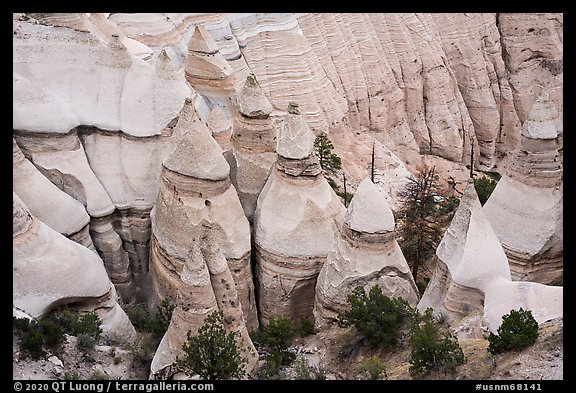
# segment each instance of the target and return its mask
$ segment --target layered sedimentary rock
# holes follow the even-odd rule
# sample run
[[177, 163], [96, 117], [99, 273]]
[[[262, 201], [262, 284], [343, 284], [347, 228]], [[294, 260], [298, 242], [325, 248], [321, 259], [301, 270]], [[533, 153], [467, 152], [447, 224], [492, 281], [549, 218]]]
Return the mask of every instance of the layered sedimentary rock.
[[170, 122], [178, 115], [185, 97], [191, 93], [182, 73], [172, 69], [166, 53], [162, 52], [150, 63], [131, 54], [117, 34], [104, 41], [90, 32], [63, 27], [52, 27], [14, 21], [14, 95], [13, 118], [14, 136], [25, 155], [33, 161], [38, 170], [60, 189], [84, 205], [91, 218], [90, 231], [94, 245], [104, 260], [110, 276], [125, 301], [132, 301], [140, 286], [147, 293], [148, 265], [149, 213], [158, 191], [161, 156], [167, 136], [171, 135]]
[[329, 252], [335, 249], [336, 234], [345, 214], [346, 210], [321, 173], [318, 161], [313, 149], [314, 135], [299, 112], [297, 104], [291, 104], [288, 109], [288, 113], [280, 127], [277, 143], [278, 159], [258, 199], [254, 219], [254, 227], [256, 262], [256, 273], [259, 297], [259, 315], [261, 324], [266, 325], [271, 317], [288, 317], [296, 321], [303, 317], [312, 318], [316, 280]]
[[218, 106], [227, 107], [229, 98], [235, 93], [235, 80], [232, 69], [220, 52], [217, 44], [203, 25], [196, 25], [193, 33], [188, 43], [188, 55], [185, 67], [185, 71], [186, 79], [192, 87], [214, 106]]
[[191, 239], [191, 247], [184, 260], [170, 265], [162, 265], [171, 270], [161, 276], [163, 280], [162, 284], [170, 292], [175, 307], [169, 327], [158, 347], [151, 364], [151, 377], [156, 378], [163, 378], [175, 372], [170, 367], [175, 361], [177, 356], [183, 356], [182, 346], [187, 342], [187, 332], [195, 336], [207, 316], [214, 311], [222, 311], [225, 329], [229, 331], [236, 331], [240, 333], [239, 346], [247, 360], [246, 370], [251, 373], [257, 364], [258, 356], [247, 330], [241, 306], [235, 284], [227, 262], [215, 239], [211, 224], [206, 221], [202, 221], [198, 233], [199, 237]]
[[211, 111], [206, 124], [209, 129], [212, 133], [212, 135], [223, 151], [224, 157], [230, 152], [232, 147], [231, 143], [232, 129], [232, 123], [228, 119], [226, 115], [220, 107], [214, 107]]
[[546, 91], [542, 91], [522, 127], [522, 135], [519, 149], [513, 152], [507, 161], [503, 175], [484, 207], [484, 211], [502, 244], [508, 258], [513, 280], [538, 282], [544, 284], [562, 285], [563, 279], [563, 189], [562, 160], [558, 151], [560, 146], [559, 137], [563, 132], [562, 118]]
[[449, 227], [437, 249], [437, 266], [429, 283], [417, 307], [421, 312], [431, 306], [436, 316], [442, 315], [450, 321], [466, 315], [477, 310], [483, 311], [483, 321], [489, 330], [496, 331], [501, 322], [501, 318], [512, 309], [524, 308], [532, 311], [536, 320], [540, 323], [563, 315], [563, 288], [528, 282], [516, 282], [512, 280], [506, 255], [481, 206], [476, 193], [473, 180], [469, 180], [457, 210]]
[[549, 92], [551, 100], [563, 115], [563, 13], [498, 13], [497, 21], [501, 36], [502, 56], [505, 61], [509, 83], [512, 89], [514, 100], [514, 107], [522, 124], [528, 117], [531, 109], [543, 88]]
[[413, 306], [418, 302], [418, 291], [408, 265], [396, 240], [394, 218], [383, 191], [367, 177], [359, 185], [352, 201], [349, 206], [337, 240], [336, 250], [330, 252], [325, 263], [319, 273], [316, 288], [314, 309], [315, 325], [320, 328], [335, 320], [338, 314], [349, 307], [347, 295], [359, 285], [367, 291], [378, 285], [386, 296], [403, 298]]
[[115, 288], [108, 278], [101, 259], [92, 251], [68, 239], [33, 216], [19, 197], [13, 192], [13, 306], [34, 318], [40, 318], [55, 308], [64, 305], [68, 305], [79, 310], [96, 311], [101, 319], [103, 334], [110, 338], [132, 343], [136, 338], [136, 333], [130, 321], [117, 302]]
[[482, 167], [493, 167], [497, 162], [498, 153], [510, 151], [517, 147], [520, 135], [520, 122], [514, 107], [514, 101], [511, 87], [508, 80], [508, 74], [502, 53], [501, 36], [496, 21], [497, 15], [483, 13], [459, 15], [446, 13], [432, 14], [448, 65], [453, 73], [473, 125], [473, 131], [476, 137], [480, 154], [478, 164]]
[[90, 236], [88, 226], [90, 218], [84, 206], [69, 195], [58, 188], [36, 169], [25, 157], [13, 138], [13, 188], [33, 215], [53, 229], [65, 236], [94, 251], [95, 249]]
[[229, 166], [222, 155], [222, 151], [211, 135], [209, 130], [198, 118], [191, 102], [187, 101], [176, 126], [175, 133], [181, 136], [163, 163], [161, 174], [161, 185], [157, 200], [151, 213], [152, 225], [150, 260], [152, 266], [154, 290], [157, 300], [165, 298], [176, 299], [178, 275], [194, 241], [199, 239], [204, 221], [210, 224], [213, 235], [227, 261], [234, 280], [239, 299], [248, 328], [252, 330], [258, 327], [255, 304], [254, 289], [250, 264], [251, 245], [249, 224], [244, 214], [236, 192], [229, 179]]
[[252, 221], [258, 197], [268, 177], [270, 170], [276, 159], [276, 141], [277, 133], [275, 125], [270, 117], [272, 106], [261, 90], [254, 75], [249, 75], [242, 89], [238, 94], [236, 104], [237, 109], [234, 114], [233, 134], [231, 139], [235, 165], [232, 180], [236, 188], [245, 213], [248, 219]]

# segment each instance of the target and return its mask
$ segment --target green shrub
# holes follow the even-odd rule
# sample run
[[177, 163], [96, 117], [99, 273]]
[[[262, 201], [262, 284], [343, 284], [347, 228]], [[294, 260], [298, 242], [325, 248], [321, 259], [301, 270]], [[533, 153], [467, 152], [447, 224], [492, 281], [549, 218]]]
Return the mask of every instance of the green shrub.
[[86, 313], [80, 316], [77, 324], [74, 330], [75, 335], [85, 334], [93, 337], [96, 342], [99, 339], [103, 329], [100, 328], [101, 322], [99, 317], [95, 311], [91, 311], [93, 312]]
[[134, 327], [141, 332], [151, 333], [157, 340], [161, 339], [167, 330], [170, 323], [173, 311], [175, 307], [168, 299], [163, 299], [161, 303], [156, 308], [154, 315], [151, 315], [144, 306], [138, 305], [131, 308], [127, 311], [127, 314]]
[[362, 363], [360, 367], [360, 372], [363, 379], [375, 380], [379, 380], [383, 378], [387, 379], [386, 369], [386, 365], [375, 355], [365, 359]]
[[452, 371], [459, 365], [463, 364], [466, 360], [457, 338], [453, 337], [448, 330], [441, 335], [432, 316], [432, 309], [428, 308], [424, 314], [415, 313], [412, 325], [410, 342], [411, 348], [411, 355], [409, 373], [414, 378], [428, 372], [437, 370]]
[[247, 359], [242, 356], [238, 347], [237, 341], [240, 335], [238, 331], [228, 332], [223, 328], [223, 311], [215, 311], [206, 317], [205, 321], [198, 331], [198, 334], [194, 337], [189, 330], [187, 336], [187, 341], [182, 347], [185, 355], [181, 358], [177, 356], [176, 363], [176, 368], [190, 376], [198, 375], [203, 379], [215, 380], [238, 379], [242, 378], [246, 374], [244, 369]]
[[89, 379], [92, 380], [108, 380], [109, 378], [109, 376], [99, 370], [96, 370], [92, 372]]
[[284, 350], [288, 348], [292, 339], [294, 336], [295, 332], [291, 318], [282, 317], [270, 319], [267, 327], [266, 328], [263, 343], [277, 350]]
[[87, 333], [81, 333], [77, 335], [77, 337], [76, 348], [81, 351], [83, 352], [87, 352], [92, 349], [93, 349], [96, 343], [96, 339], [94, 337]]
[[151, 332], [156, 338], [161, 339], [167, 330], [169, 326], [175, 306], [170, 303], [168, 299], [163, 299], [161, 303], [157, 306], [155, 315], [152, 320]]
[[390, 346], [396, 343], [397, 338], [406, 316], [410, 314], [410, 307], [404, 299], [400, 298], [390, 298], [383, 294], [379, 286], [373, 286], [367, 295], [365, 291], [362, 287], [358, 286], [348, 296], [349, 310], [339, 313], [337, 318], [337, 322], [340, 327], [346, 327], [353, 326], [371, 342], [377, 345], [386, 346]]
[[117, 365], [121, 363], [122, 361], [122, 357], [119, 355], [115, 356], [114, 355], [113, 362], [116, 366]]
[[47, 353], [43, 350], [44, 338], [40, 325], [35, 322], [31, 323], [29, 328], [23, 335], [20, 342], [21, 348], [26, 354], [34, 359], [39, 359]]
[[489, 344], [488, 351], [493, 354], [497, 354], [505, 351], [514, 350], [519, 351], [535, 343], [538, 336], [538, 324], [532, 315], [532, 311], [521, 308], [518, 310], [511, 310], [510, 313], [503, 316], [501, 324], [497, 331], [497, 334], [491, 333], [488, 338]]
[[152, 323], [152, 317], [148, 311], [144, 306], [140, 305], [135, 306], [131, 307], [127, 310], [127, 314], [132, 324], [136, 330], [143, 332], [150, 332]]
[[59, 349], [62, 345], [64, 341], [64, 332], [60, 325], [59, 325], [54, 321], [50, 319], [43, 319], [39, 322], [44, 338], [44, 345], [53, 350]]
[[310, 319], [306, 317], [302, 317], [300, 321], [300, 325], [299, 330], [301, 337], [303, 337], [316, 334], [316, 331], [314, 326], [314, 322], [310, 320]]
[[17, 334], [28, 331], [30, 324], [30, 320], [27, 318], [18, 318], [14, 316], [13, 317], [13, 331]]
[[73, 372], [68, 371], [64, 372], [64, 380], [79, 380], [80, 378], [79, 374], [77, 372]]
[[26, 318], [17, 318], [13, 317], [13, 331], [20, 336], [20, 342], [21, 348], [27, 356], [38, 359], [46, 354], [43, 348], [47, 347], [54, 351], [60, 349], [64, 339], [64, 333], [61, 327], [53, 321], [49, 319], [43, 319], [39, 321], [31, 321]]
[[480, 178], [474, 178], [474, 185], [480, 201], [482, 207], [486, 202], [490, 196], [497, 184], [497, 181], [491, 178], [492, 177], [483, 176]]

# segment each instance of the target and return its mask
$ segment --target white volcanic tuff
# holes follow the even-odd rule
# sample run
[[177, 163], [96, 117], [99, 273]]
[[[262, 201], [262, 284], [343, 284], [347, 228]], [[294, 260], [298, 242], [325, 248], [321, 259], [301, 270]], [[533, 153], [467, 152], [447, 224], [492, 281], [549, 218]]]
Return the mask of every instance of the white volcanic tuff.
[[275, 125], [269, 116], [272, 111], [272, 106], [259, 87], [254, 76], [249, 74], [242, 89], [236, 97], [236, 108], [234, 115], [233, 134], [231, 139], [233, 159], [231, 175], [231, 180], [236, 188], [245, 213], [247, 218], [252, 221], [258, 197], [267, 180], [272, 166], [276, 160], [276, 145], [277, 131]]
[[474, 127], [474, 132], [479, 142], [480, 164], [489, 167], [496, 163], [496, 153], [514, 149], [519, 140], [520, 122], [515, 111], [511, 88], [508, 82], [506, 67], [502, 58], [501, 38], [496, 24], [496, 14], [470, 14], [458, 15], [441, 13], [432, 15], [448, 63], [454, 74]]
[[438, 258], [446, 264], [454, 280], [460, 284], [470, 287], [483, 289], [486, 282], [498, 277], [510, 280], [511, 278], [506, 256], [495, 233], [483, 212], [472, 182], [469, 181], [458, 208], [445, 234], [436, 251]]
[[329, 253], [326, 262], [321, 269], [317, 279], [314, 309], [315, 323], [319, 328], [336, 319], [338, 313], [344, 311], [348, 306], [347, 295], [359, 285], [368, 291], [374, 286], [379, 286], [385, 295], [392, 297], [401, 297], [414, 306], [418, 300], [417, 289], [408, 265], [394, 236], [394, 218], [383, 191], [367, 177], [361, 182], [349, 207], [338, 237], [335, 250]]
[[502, 177], [484, 207], [485, 212], [501, 242], [508, 256], [513, 279], [534, 281], [544, 284], [557, 284], [563, 281], [563, 192], [562, 165], [558, 150], [558, 135], [563, 133], [562, 119], [546, 92], [542, 91], [522, 128], [520, 148], [512, 153]]
[[192, 241], [192, 247], [184, 261], [176, 271], [166, 270], [166, 265], [157, 265], [161, 278], [166, 281], [171, 281], [177, 292], [171, 294], [175, 299], [175, 307], [170, 324], [152, 360], [151, 371], [151, 376], [158, 376], [163, 373], [163, 369], [172, 364], [182, 352], [182, 346], [186, 341], [188, 332], [196, 334], [207, 316], [211, 313], [218, 310], [223, 312], [225, 327], [227, 331], [236, 331], [240, 333], [240, 349], [245, 352], [248, 362], [246, 369], [250, 373], [257, 365], [257, 353], [249, 336], [239, 299], [226, 259], [212, 236], [212, 232], [209, 224], [203, 222], [200, 236]]
[[[321, 173], [317, 157], [299, 141], [313, 140], [313, 133], [304, 121], [293, 121], [299, 116], [296, 106], [291, 105], [282, 125], [278, 140], [278, 148], [278, 158], [258, 199], [254, 219], [254, 231], [256, 251], [256, 277], [260, 286], [259, 309], [260, 322], [265, 325], [273, 317], [289, 317], [297, 321], [302, 317], [312, 317], [317, 276], [329, 252], [334, 249], [337, 231], [344, 217], [345, 209], [337, 196]], [[301, 160], [290, 157], [303, 157]]]
[[349, 228], [357, 232], [372, 233], [382, 233], [394, 231], [395, 225], [394, 217], [384, 194], [382, 190], [377, 186], [367, 177], [360, 184], [357, 188], [354, 197], [347, 210], [345, 221]]
[[116, 301], [116, 292], [105, 271], [101, 259], [92, 251], [68, 239], [31, 215], [29, 211], [20, 198], [13, 192], [13, 305], [35, 318], [39, 318], [58, 306], [65, 304], [76, 304], [80, 309], [97, 311], [102, 321], [103, 334], [111, 338], [116, 338], [126, 342], [134, 342], [136, 333], [127, 316]]
[[[159, 134], [169, 121], [176, 117], [189, 90], [182, 78], [171, 79], [155, 74], [156, 67], [139, 59], [131, 57], [126, 48], [117, 40], [106, 46], [89, 33], [62, 28], [14, 22], [13, 70], [14, 74], [14, 114], [13, 125], [14, 129], [43, 132], [66, 133], [78, 125], [89, 125], [108, 130], [119, 130], [135, 136], [147, 136]], [[34, 99], [35, 107], [26, 104], [31, 94]]]
[[514, 98], [514, 105], [520, 121], [523, 122], [527, 119], [533, 105], [543, 87], [549, 91], [553, 101], [562, 115], [563, 111], [563, 13], [542, 14], [526, 13], [498, 13], [498, 26], [501, 36], [503, 54], [509, 74], [508, 78]]
[[[253, 329], [257, 327], [256, 311], [254, 303], [253, 284], [250, 267], [250, 228], [234, 188], [231, 184], [228, 176], [229, 168], [220, 148], [205, 125], [200, 122], [192, 107], [192, 102], [187, 102], [174, 132], [182, 135], [163, 163], [160, 192], [151, 214], [152, 224], [152, 241], [151, 262], [155, 269], [166, 269], [165, 265], [180, 266], [190, 249], [190, 244], [199, 237], [203, 221], [210, 226], [211, 235], [215, 238], [228, 262], [234, 278], [248, 326]], [[158, 297], [174, 296], [175, 287], [169, 290], [163, 288], [162, 279], [153, 276]]]
[[229, 78], [232, 74], [232, 68], [227, 63], [223, 56], [219, 52], [219, 47], [212, 38], [210, 34], [203, 25], [197, 25], [192, 35], [188, 44], [188, 57], [185, 69], [187, 74], [194, 78], [219, 80]]
[[288, 107], [288, 112], [280, 126], [277, 141], [277, 154], [285, 158], [297, 160], [304, 159], [311, 156], [314, 152], [314, 142], [315, 138], [309, 127], [304, 119], [300, 114], [297, 104], [290, 103]]
[[86, 229], [86, 235], [79, 243], [95, 251], [92, 241], [87, 233], [87, 226], [90, 220], [85, 208], [80, 202], [59, 189], [36, 169], [33, 164], [26, 159], [13, 138], [13, 188], [35, 217], [42, 221], [58, 232], [68, 237], [72, 237], [79, 232]]
[[230, 139], [232, 131], [232, 124], [226, 115], [220, 107], [216, 107], [211, 110], [206, 123], [207, 126], [212, 133], [212, 135], [218, 143], [223, 151], [225, 153], [231, 149], [231, 144]]
[[461, 316], [474, 309], [483, 310], [484, 322], [491, 331], [496, 331], [503, 315], [509, 313], [510, 309], [520, 307], [535, 311], [535, 318], [540, 323], [550, 319], [562, 316], [562, 288], [526, 282], [512, 282], [508, 261], [502, 247], [482, 209], [474, 187], [474, 183], [470, 179], [453, 219], [436, 252], [438, 258], [437, 265], [429, 284], [417, 307], [421, 311], [431, 306], [437, 315], [441, 314], [450, 319]]

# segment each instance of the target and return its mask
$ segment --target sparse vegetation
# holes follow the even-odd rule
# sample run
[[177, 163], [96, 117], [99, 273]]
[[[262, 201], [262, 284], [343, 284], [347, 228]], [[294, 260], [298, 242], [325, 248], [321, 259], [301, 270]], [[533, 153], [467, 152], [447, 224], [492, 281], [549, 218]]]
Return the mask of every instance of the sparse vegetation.
[[341, 169], [341, 158], [337, 155], [332, 152], [334, 146], [328, 137], [326, 133], [320, 132], [315, 139], [314, 143], [314, 147], [319, 160], [320, 166], [323, 171], [330, 172], [334, 172]]
[[61, 348], [65, 338], [64, 335], [66, 333], [77, 336], [78, 340], [79, 349], [86, 350], [93, 348], [95, 343], [99, 338], [102, 331], [100, 328], [100, 320], [98, 316], [95, 312], [86, 313], [80, 316], [78, 313], [65, 308], [53, 312], [44, 318], [38, 321], [24, 319], [13, 318], [13, 329], [21, 338], [21, 347], [26, 354], [35, 359], [40, 358], [45, 355], [44, 347], [48, 348], [53, 352], [57, 351]]
[[300, 321], [299, 334], [300, 332], [301, 337], [303, 337], [316, 334], [316, 331], [314, 326], [314, 322], [309, 319], [310, 318], [302, 317]]
[[109, 378], [109, 376], [99, 370], [96, 370], [92, 372], [89, 379], [92, 380], [108, 380]]
[[381, 288], [377, 286], [372, 287], [367, 295], [363, 287], [358, 286], [348, 296], [349, 310], [339, 313], [337, 322], [340, 327], [346, 327], [353, 326], [371, 342], [376, 345], [385, 347], [395, 345], [399, 332], [406, 317], [410, 315], [410, 307], [404, 299], [400, 298], [391, 298], [383, 294]]
[[459, 365], [463, 364], [466, 360], [462, 350], [457, 339], [448, 331], [441, 334], [437, 325], [432, 316], [432, 309], [429, 308], [422, 314], [415, 310], [413, 317], [410, 342], [411, 348], [411, 356], [409, 373], [413, 378], [417, 378], [431, 371], [442, 370], [446, 373], [455, 369]]
[[295, 362], [295, 367], [296, 375], [295, 379], [300, 380], [326, 380], [325, 370], [320, 366], [316, 367], [316, 366], [311, 365], [307, 359], [303, 357], [298, 357]]
[[167, 299], [163, 299], [161, 303], [157, 306], [153, 315], [151, 315], [145, 307], [138, 305], [131, 308], [126, 312], [130, 320], [136, 329], [142, 332], [151, 333], [155, 339], [160, 340], [167, 330], [170, 323], [173, 311], [175, 306]]
[[68, 371], [64, 372], [64, 377], [63, 375], [64, 380], [79, 380], [80, 378], [79, 374], [77, 372], [73, 372]]
[[365, 359], [360, 366], [360, 375], [362, 379], [375, 380], [388, 379], [386, 372], [386, 365], [378, 358], [379, 357], [375, 355]]
[[488, 338], [489, 344], [488, 351], [493, 354], [497, 354], [507, 351], [514, 350], [519, 351], [535, 343], [538, 336], [538, 323], [534, 318], [531, 311], [521, 308], [518, 310], [511, 310], [510, 313], [503, 316], [501, 325], [499, 327], [496, 334], [490, 333]]
[[223, 315], [222, 311], [215, 311], [207, 316], [197, 335], [193, 336], [190, 330], [187, 335], [187, 341], [182, 348], [185, 354], [183, 357], [177, 357], [176, 364], [176, 368], [190, 376], [199, 375], [202, 379], [215, 380], [238, 379], [242, 378], [245, 374], [244, 368], [247, 361], [241, 354], [237, 341], [239, 336], [239, 332], [226, 332], [223, 323]]
[[92, 349], [93, 349], [96, 343], [96, 339], [92, 336], [90, 334], [82, 333], [77, 336], [76, 348], [81, 351], [83, 352], [87, 352]]
[[474, 178], [474, 185], [479, 198], [480, 202], [482, 206], [486, 203], [491, 194], [495, 188], [500, 175], [499, 174], [497, 178], [493, 175], [488, 176], [484, 175], [478, 178]]
[[[442, 226], [444, 212], [440, 207], [440, 201], [447, 200], [440, 192], [437, 175], [434, 167], [421, 166], [418, 170], [417, 176], [413, 178], [408, 178], [408, 182], [404, 190], [399, 193], [402, 203], [397, 219], [399, 237], [398, 242], [408, 263], [412, 268], [413, 279], [418, 282], [418, 273], [423, 263], [433, 256], [443, 235], [444, 230]], [[455, 204], [454, 199], [450, 203]]]

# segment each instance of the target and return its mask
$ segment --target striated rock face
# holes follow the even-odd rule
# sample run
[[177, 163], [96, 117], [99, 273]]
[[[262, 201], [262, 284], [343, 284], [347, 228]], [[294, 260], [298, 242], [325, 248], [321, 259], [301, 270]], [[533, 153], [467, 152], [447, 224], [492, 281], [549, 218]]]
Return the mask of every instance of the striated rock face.
[[160, 378], [174, 373], [169, 367], [176, 361], [176, 357], [183, 355], [182, 346], [187, 342], [187, 332], [196, 335], [207, 316], [214, 311], [221, 310], [224, 316], [225, 328], [230, 331], [237, 331], [241, 334], [239, 346], [248, 360], [246, 369], [249, 373], [255, 370], [258, 360], [257, 352], [249, 336], [236, 287], [226, 259], [217, 244], [211, 224], [202, 220], [199, 237], [191, 239], [191, 247], [184, 260], [170, 265], [165, 264], [160, 268], [167, 269], [161, 276], [164, 281], [161, 285], [169, 289], [175, 306], [170, 324], [156, 352], [151, 365], [151, 377]]
[[232, 69], [220, 52], [217, 44], [203, 25], [196, 25], [193, 33], [188, 43], [188, 55], [185, 67], [185, 71], [186, 79], [192, 87], [214, 106], [218, 106], [227, 107], [229, 98], [234, 94], [234, 85], [235, 81]]
[[39, 318], [58, 306], [69, 305], [73, 308], [89, 311], [95, 310], [101, 318], [103, 334], [108, 337], [130, 343], [136, 339], [136, 333], [127, 316], [117, 303], [115, 288], [107, 277], [102, 261], [96, 253], [66, 238], [33, 216], [17, 194], [13, 192], [13, 306], [34, 318]]
[[477, 310], [483, 311], [484, 322], [489, 330], [495, 332], [501, 323], [501, 318], [513, 308], [517, 309], [521, 307], [532, 311], [536, 320], [540, 323], [563, 315], [563, 288], [527, 282], [513, 282], [511, 276], [506, 255], [481, 206], [475, 190], [473, 181], [469, 180], [457, 210], [449, 227], [437, 249], [437, 266], [423, 296], [416, 307], [421, 311], [431, 306], [436, 316], [442, 315], [449, 320], [455, 319]]
[[391, 297], [401, 297], [414, 306], [418, 301], [417, 288], [408, 265], [396, 240], [394, 230], [395, 224], [393, 215], [382, 190], [367, 177], [361, 182], [348, 208], [337, 242], [336, 250], [329, 253], [326, 261], [319, 273], [316, 288], [314, 310], [315, 324], [319, 329], [336, 320], [337, 315], [348, 308], [347, 295], [359, 285], [368, 291], [374, 286], [379, 286], [384, 294]]
[[560, 146], [559, 137], [563, 132], [562, 119], [547, 93], [543, 90], [522, 127], [522, 136], [519, 149], [513, 152], [508, 160], [502, 177], [484, 207], [484, 211], [502, 244], [508, 258], [513, 280], [520, 281], [532, 281], [544, 284], [562, 285], [563, 279], [563, 195], [562, 160], [558, 150]]
[[312, 317], [316, 280], [329, 252], [335, 249], [336, 234], [345, 214], [346, 210], [321, 173], [318, 160], [313, 151], [313, 134], [297, 110], [297, 106], [292, 103], [279, 131], [277, 146], [278, 158], [258, 199], [254, 219], [254, 227], [256, 262], [256, 276], [258, 284], [260, 323], [266, 325], [271, 317], [289, 317], [298, 322], [302, 317]]
[[254, 289], [250, 264], [251, 245], [249, 224], [244, 214], [234, 187], [230, 184], [228, 164], [222, 155], [222, 151], [204, 124], [200, 122], [189, 101], [183, 110], [175, 130], [181, 137], [163, 163], [160, 190], [156, 203], [151, 213], [152, 223], [152, 233], [150, 259], [155, 295], [157, 300], [165, 298], [176, 299], [179, 282], [178, 275], [194, 241], [200, 238], [202, 227], [201, 223], [205, 221], [210, 225], [213, 236], [227, 262], [233, 278], [248, 329], [256, 329], [258, 325], [255, 306]]
[[[185, 97], [190, 91], [185, 82], [183, 72], [173, 70], [165, 53], [161, 53], [150, 63], [130, 53], [118, 36], [111, 38], [108, 44], [91, 33], [64, 27], [52, 27], [14, 21], [13, 114], [14, 137], [24, 154], [48, 180], [84, 206], [90, 218], [89, 232], [95, 247], [105, 263], [108, 273], [125, 301], [146, 299], [149, 287], [148, 256], [150, 229], [149, 212], [157, 196], [162, 153], [167, 135], [171, 134], [170, 122], [178, 115]], [[42, 195], [36, 194], [31, 205], [42, 204]], [[105, 23], [100, 23], [100, 33], [104, 32]]]
[[527, 118], [542, 89], [548, 90], [551, 100], [558, 109], [561, 115], [563, 114], [563, 13], [501, 13], [496, 15], [501, 36], [502, 56], [505, 62], [510, 86], [511, 86], [514, 100], [514, 107], [522, 124]]
[[234, 128], [231, 141], [232, 142], [235, 167], [234, 166], [232, 181], [236, 188], [245, 213], [248, 219], [252, 221], [258, 197], [269, 175], [272, 166], [276, 160], [276, 128], [270, 117], [272, 106], [259, 87], [254, 75], [249, 75], [246, 79], [245, 85], [237, 96], [237, 109], [234, 116]]

